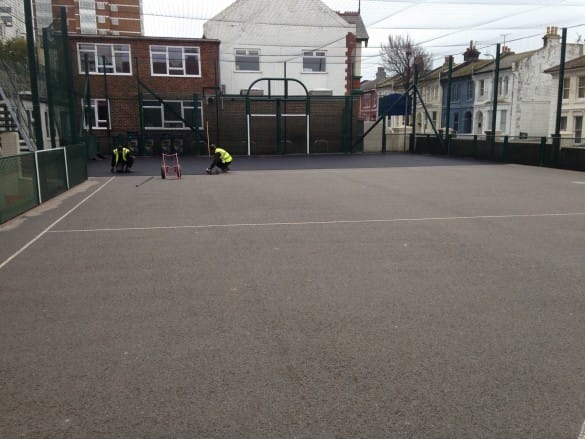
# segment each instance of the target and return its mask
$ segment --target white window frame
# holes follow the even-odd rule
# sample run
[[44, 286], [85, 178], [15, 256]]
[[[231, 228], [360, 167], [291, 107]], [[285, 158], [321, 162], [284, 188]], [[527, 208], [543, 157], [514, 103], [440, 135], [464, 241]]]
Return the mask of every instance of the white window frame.
[[[234, 48], [235, 70], [237, 72], [257, 72], [261, 71], [260, 68], [260, 50], [255, 48]], [[238, 56], [244, 59], [248, 59], [257, 58], [258, 68], [253, 70], [247, 69], [242, 69], [238, 68]]]
[[[302, 73], [317, 74], [327, 73], [327, 52], [323, 50], [303, 50], [302, 55], [303, 64]], [[314, 70], [310, 68], [306, 67], [306, 62], [313, 62], [316, 60], [322, 60], [322, 69], [318, 70]], [[321, 61], [319, 61], [320, 69], [321, 67]]]
[[[150, 57], [151, 75], [154, 76], [189, 77], [202, 77], [201, 72], [201, 51], [199, 46], [176, 46], [154, 45], [150, 45], [149, 51], [150, 53]], [[153, 55], [163, 56], [164, 54], [166, 65], [166, 73], [155, 73]], [[176, 50], [181, 49], [181, 67], [175, 67], [170, 65], [169, 54], [169, 50]], [[186, 74], [187, 57], [191, 57], [193, 56], [197, 56], [198, 74]], [[181, 70], [184, 73], [177, 73]], [[172, 69], [173, 73], [169, 73]]]
[[[90, 99], [90, 107], [93, 114], [93, 120], [92, 130], [103, 130], [111, 128], [111, 116], [110, 103], [104, 99], [96, 98], [94, 99]], [[99, 115], [98, 106], [99, 103], [106, 103], [107, 107], [108, 115], [108, 120], [98, 118]], [[82, 98], [81, 102], [83, 118], [83, 126], [85, 130], [89, 130], [89, 125], [86, 119], [86, 100]]]
[[[132, 75], [131, 48], [129, 44], [113, 44], [91, 43], [77, 43], [77, 50], [79, 70], [79, 74], [85, 74], [84, 58], [81, 53], [88, 53], [89, 74], [103, 74], [103, 70], [102, 57], [98, 55], [98, 48], [110, 47], [110, 63], [106, 64], [106, 73], [110, 75], [123, 75], [127, 76]], [[118, 57], [127, 55], [127, 58], [129, 70], [128, 72], [118, 72], [116, 60]], [[94, 46], [91, 48], [88, 46]]]
[[96, 2], [96, 9], [102, 10], [105, 9], [106, 2], [98, 2], [100, 1]]
[[106, 23], [106, 19], [107, 17], [103, 15], [97, 15], [97, 22], [100, 24], [104, 24]]
[[[145, 100], [143, 103], [143, 110], [151, 110], [158, 109], [160, 112], [161, 125], [153, 126], [147, 126], [146, 116], [145, 119], [144, 125], [145, 130], [161, 130], [161, 129], [174, 131], [183, 130], [189, 130], [190, 128], [184, 124], [183, 120], [176, 121], [176, 119], [171, 119], [165, 120], [165, 111], [168, 111], [161, 102], [153, 100]], [[185, 113], [185, 109], [191, 109], [192, 111], [196, 111], [193, 106], [193, 101], [171, 100], [165, 100], [165, 103], [181, 103], [181, 117], [186, 120]], [[200, 116], [199, 125], [199, 130], [203, 130], [203, 109], [202, 102], [198, 101], [197, 103]], [[170, 124], [175, 124], [178, 126], [173, 126]]]
[[579, 76], [577, 82], [577, 99], [581, 99], [585, 98], [585, 76]]
[[111, 17], [110, 20], [111, 21], [111, 25], [118, 26], [119, 24], [119, 18], [117, 17]]
[[113, 12], [118, 12], [118, 5], [116, 4], [110, 4], [110, 11]]
[[583, 115], [575, 115], [573, 119], [574, 136], [574, 140], [575, 144], [581, 144], [583, 140]]
[[478, 95], [482, 97], [484, 96], [485, 92], [485, 81], [486, 80], [482, 79], [478, 81]]
[[499, 127], [500, 131], [502, 131], [505, 135], [507, 128], [507, 110], [500, 110], [500, 114]]
[[564, 100], [568, 100], [570, 97], [570, 77], [565, 77], [563, 81], [563, 90], [562, 99]]

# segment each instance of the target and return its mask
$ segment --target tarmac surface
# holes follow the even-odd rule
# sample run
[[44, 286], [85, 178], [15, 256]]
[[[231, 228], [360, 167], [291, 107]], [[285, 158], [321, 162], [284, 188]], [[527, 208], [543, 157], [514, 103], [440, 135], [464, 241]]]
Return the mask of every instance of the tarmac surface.
[[229, 174], [205, 175], [209, 157], [181, 157], [183, 179], [160, 179], [160, 159], [138, 157], [133, 174], [110, 174], [108, 160], [90, 162], [90, 180], [0, 227], [0, 437], [355, 438], [573, 438], [581, 437], [585, 418], [585, 173], [404, 154], [294, 157], [236, 157]]

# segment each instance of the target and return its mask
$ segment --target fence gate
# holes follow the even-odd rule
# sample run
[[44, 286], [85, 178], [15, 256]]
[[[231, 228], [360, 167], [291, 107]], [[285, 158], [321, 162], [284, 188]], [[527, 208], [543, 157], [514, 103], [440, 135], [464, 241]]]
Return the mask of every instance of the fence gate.
[[[310, 153], [310, 99], [308, 91], [302, 82], [293, 78], [260, 78], [252, 83], [247, 90], [245, 105], [246, 109], [247, 149], [248, 157], [253, 153], [258, 154]], [[253, 96], [253, 86], [262, 81], [267, 82], [268, 96]], [[305, 96], [289, 96], [289, 82], [293, 82], [301, 86]], [[284, 84], [284, 94], [272, 95], [272, 82], [278, 82]], [[300, 144], [304, 144], [304, 148], [299, 148]]]

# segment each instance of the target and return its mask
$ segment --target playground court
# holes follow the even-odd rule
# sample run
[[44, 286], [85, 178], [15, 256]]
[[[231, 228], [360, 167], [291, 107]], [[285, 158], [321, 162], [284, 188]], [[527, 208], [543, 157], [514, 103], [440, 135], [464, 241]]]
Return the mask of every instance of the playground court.
[[208, 157], [181, 158], [183, 178], [161, 180], [159, 159], [137, 158], [134, 174], [110, 174], [108, 160], [91, 162], [89, 181], [0, 227], [0, 437], [358, 438], [585, 438], [585, 173], [553, 169], [402, 154], [291, 157], [236, 157], [230, 174], [205, 175]]

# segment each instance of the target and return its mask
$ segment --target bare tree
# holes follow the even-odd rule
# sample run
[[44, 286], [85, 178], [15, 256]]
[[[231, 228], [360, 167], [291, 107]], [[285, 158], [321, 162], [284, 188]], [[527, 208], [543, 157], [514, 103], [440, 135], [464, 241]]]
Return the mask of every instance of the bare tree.
[[394, 35], [388, 35], [388, 43], [382, 43], [380, 53], [385, 70], [392, 76], [400, 76], [405, 85], [409, 84], [412, 79], [414, 63], [418, 66], [419, 75], [431, 70], [432, 66], [432, 55], [424, 50], [421, 46], [415, 44], [411, 41], [410, 36]]

